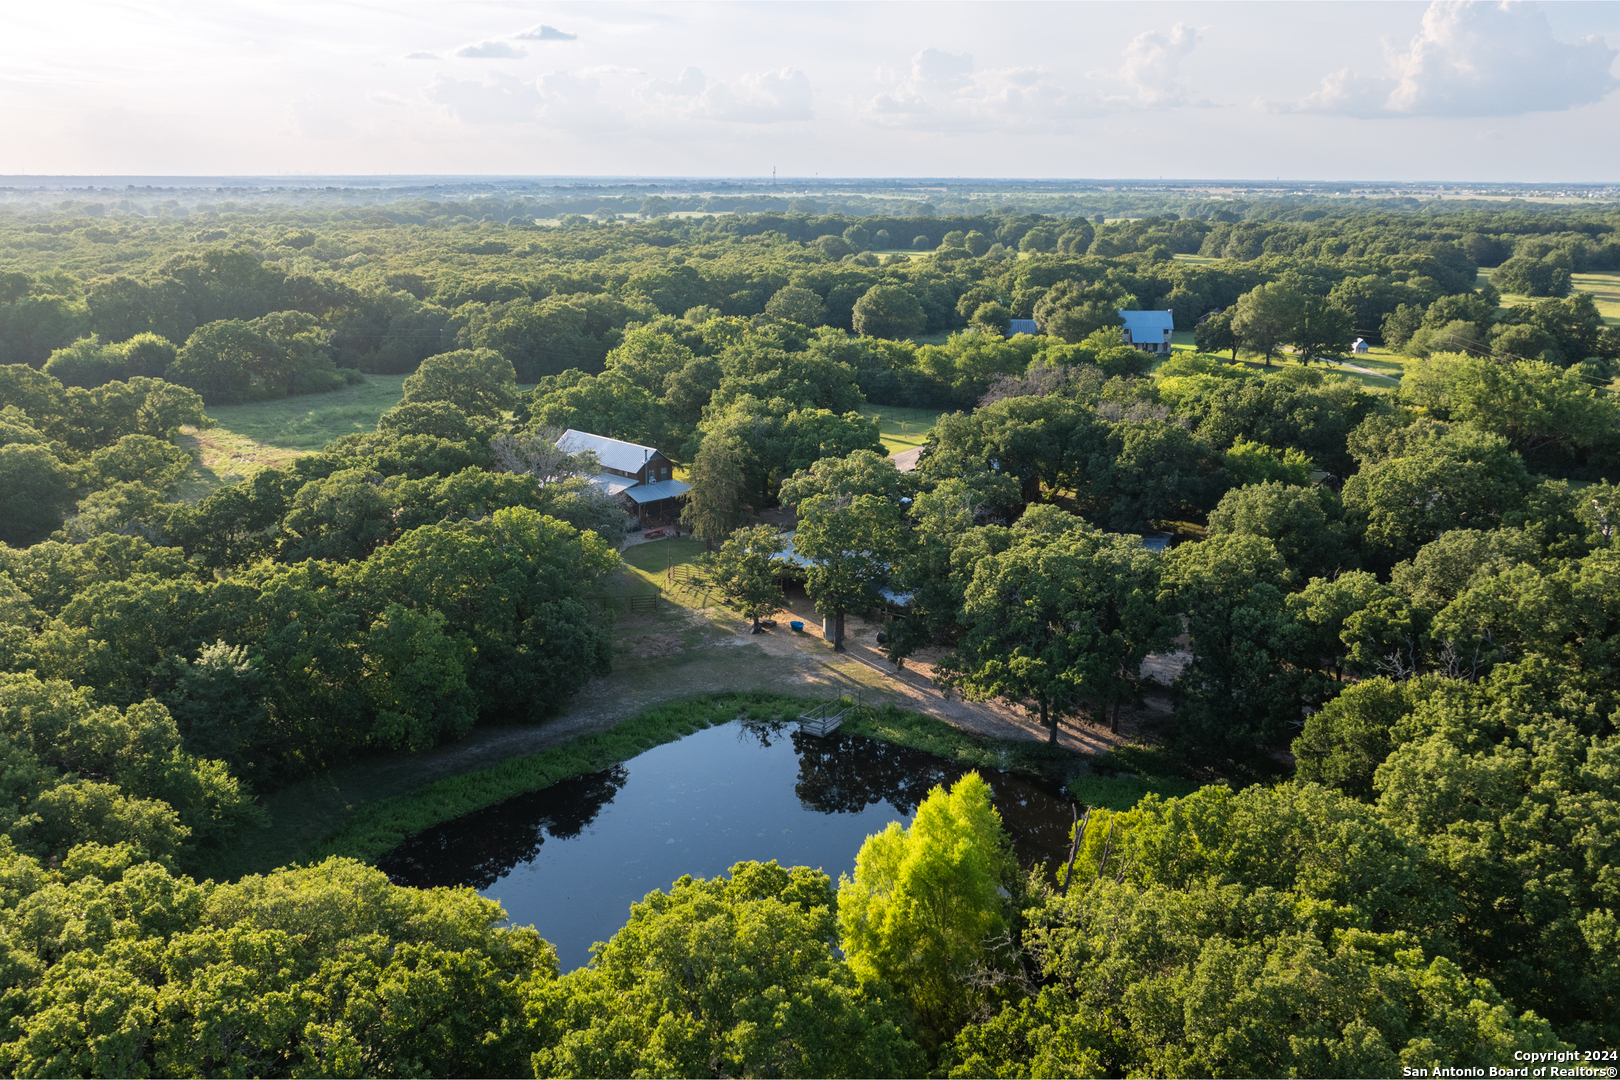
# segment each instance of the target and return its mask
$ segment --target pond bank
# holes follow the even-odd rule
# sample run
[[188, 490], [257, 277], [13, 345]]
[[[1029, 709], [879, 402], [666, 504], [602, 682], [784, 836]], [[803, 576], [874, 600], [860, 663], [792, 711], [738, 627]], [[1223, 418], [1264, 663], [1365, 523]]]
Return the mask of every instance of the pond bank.
[[[512, 798], [625, 761], [650, 748], [740, 716], [757, 719], [792, 718], [824, 698], [754, 691], [699, 696], [657, 705], [604, 730], [558, 731], [566, 740], [532, 754], [509, 755], [522, 740], [519, 731], [477, 747], [476, 758], [494, 759], [492, 766], [430, 780], [419, 758], [386, 763], [398, 771], [392, 780], [371, 776], [371, 787], [395, 791], [356, 805], [346, 801], [329, 811], [341, 820], [322, 835], [299, 837], [267, 836], [265, 845], [244, 850], [240, 866], [221, 867], [221, 878], [261, 872], [290, 861], [306, 862], [337, 854], [372, 862], [412, 834]], [[1037, 772], [1060, 781], [1084, 769], [1084, 759], [1069, 751], [1028, 741], [986, 738], [937, 719], [886, 706], [859, 709], [845, 722], [845, 731], [921, 750], [967, 765]], [[331, 775], [331, 797], [357, 796], [342, 769]], [[400, 782], [420, 774], [421, 782], [404, 791]], [[302, 784], [297, 794], [305, 800], [319, 793]]]

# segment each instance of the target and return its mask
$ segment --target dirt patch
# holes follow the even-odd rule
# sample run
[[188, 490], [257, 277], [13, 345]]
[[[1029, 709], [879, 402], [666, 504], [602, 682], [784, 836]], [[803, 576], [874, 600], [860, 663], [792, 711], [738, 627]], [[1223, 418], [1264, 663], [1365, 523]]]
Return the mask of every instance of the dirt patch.
[[622, 651], [629, 652], [642, 657], [667, 657], [683, 652], [685, 647], [680, 638], [672, 633], [656, 633], [638, 637], [623, 643], [620, 647]]

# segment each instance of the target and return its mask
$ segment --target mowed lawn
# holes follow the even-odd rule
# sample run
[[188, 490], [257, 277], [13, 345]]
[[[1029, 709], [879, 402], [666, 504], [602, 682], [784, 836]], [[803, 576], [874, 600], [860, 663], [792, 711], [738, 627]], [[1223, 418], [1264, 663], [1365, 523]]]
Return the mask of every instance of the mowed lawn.
[[324, 394], [297, 396], [244, 405], [211, 407], [206, 411], [216, 425], [207, 429], [184, 428], [180, 444], [194, 452], [193, 470], [180, 492], [185, 499], [198, 499], [222, 486], [238, 482], [261, 467], [285, 465], [298, 456], [320, 450], [341, 436], [374, 430], [380, 416], [400, 402], [406, 375], [367, 375], [366, 382]]
[[863, 415], [877, 417], [880, 425], [880, 434], [884, 445], [891, 454], [920, 447], [925, 443], [930, 432], [943, 412], [938, 410], [932, 410], [874, 405], [869, 404], [861, 410]]

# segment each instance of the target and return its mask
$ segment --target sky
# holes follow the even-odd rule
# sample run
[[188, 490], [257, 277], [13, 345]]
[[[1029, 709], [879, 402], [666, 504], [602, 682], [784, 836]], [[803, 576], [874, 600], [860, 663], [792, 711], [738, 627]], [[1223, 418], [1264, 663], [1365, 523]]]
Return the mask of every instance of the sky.
[[796, 177], [1202, 178], [1389, 181], [1612, 182], [1620, 177], [1620, 3], [932, 3], [689, 3], [355, 2], [11, 2], [0, 22], [0, 174], [152, 175], [431, 174]]

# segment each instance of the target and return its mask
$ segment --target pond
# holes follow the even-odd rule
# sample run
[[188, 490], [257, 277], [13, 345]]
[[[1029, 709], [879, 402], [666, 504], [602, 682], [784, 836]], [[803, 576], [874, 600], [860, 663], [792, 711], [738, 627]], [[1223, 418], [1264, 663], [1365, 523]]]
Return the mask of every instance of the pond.
[[[834, 878], [853, 871], [855, 856], [866, 837], [893, 822], [909, 824], [918, 804], [934, 786], [954, 784], [970, 768], [911, 748], [837, 732], [825, 739], [799, 733], [793, 725], [739, 720], [709, 728], [647, 751], [620, 765], [553, 785], [451, 821], [409, 839], [377, 863], [396, 883], [420, 887], [467, 885], [502, 903], [514, 924], [531, 924], [557, 948], [564, 971], [586, 964], [591, 943], [606, 940], [628, 920], [630, 904], [684, 876], [714, 877], [744, 859], [819, 867]], [[1066, 860], [1073, 811], [1060, 785], [1030, 775], [981, 768], [1022, 865]]]

